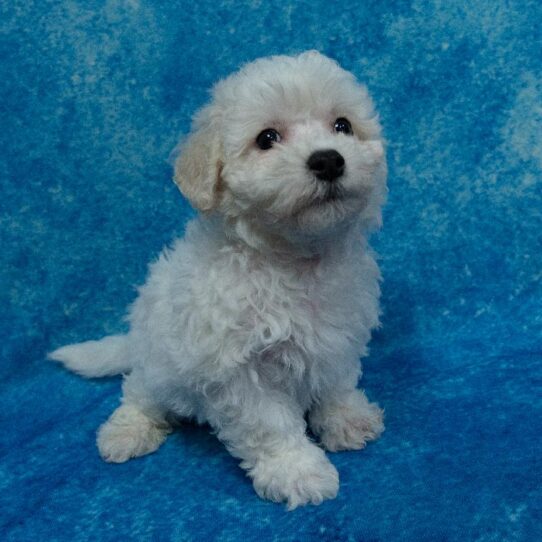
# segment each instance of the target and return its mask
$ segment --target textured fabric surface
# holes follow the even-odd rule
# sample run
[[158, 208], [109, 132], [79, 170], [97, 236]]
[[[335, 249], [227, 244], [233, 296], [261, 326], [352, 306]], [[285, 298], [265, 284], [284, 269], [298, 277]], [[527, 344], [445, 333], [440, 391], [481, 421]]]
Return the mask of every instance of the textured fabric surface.
[[[0, 7], [1, 348], [0, 387], [0, 536], [1, 540], [326, 541], [542, 541], [541, 389], [542, 379], [542, 4], [537, 0], [328, 2], [323, 0], [270, 2], [114, 0], [106, 1], [4, 1]], [[180, 234], [193, 212], [172, 183], [168, 154], [188, 128], [191, 114], [206, 101], [208, 86], [246, 61], [269, 54], [298, 52], [312, 47], [335, 58], [367, 84], [377, 104], [388, 143], [390, 196], [383, 231], [374, 238], [384, 275], [382, 328], [373, 339], [362, 387], [386, 409], [387, 432], [363, 452], [329, 454], [341, 475], [338, 499], [287, 513], [284, 507], [257, 499], [247, 478], [207, 427], [184, 426], [155, 454], [120, 465], [102, 463], [95, 448], [95, 431], [118, 403], [121, 380], [86, 381], [44, 360], [46, 352], [61, 345], [124, 330], [123, 313], [161, 247]]]

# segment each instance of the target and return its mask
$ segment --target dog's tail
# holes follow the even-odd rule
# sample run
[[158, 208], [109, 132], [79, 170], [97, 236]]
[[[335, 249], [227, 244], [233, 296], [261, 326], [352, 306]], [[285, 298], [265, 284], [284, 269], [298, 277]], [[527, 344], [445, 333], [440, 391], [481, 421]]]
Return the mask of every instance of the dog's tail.
[[130, 360], [128, 335], [112, 335], [98, 341], [89, 341], [62, 347], [48, 354], [47, 358], [62, 363], [69, 369], [87, 378], [110, 376], [129, 372], [132, 368]]

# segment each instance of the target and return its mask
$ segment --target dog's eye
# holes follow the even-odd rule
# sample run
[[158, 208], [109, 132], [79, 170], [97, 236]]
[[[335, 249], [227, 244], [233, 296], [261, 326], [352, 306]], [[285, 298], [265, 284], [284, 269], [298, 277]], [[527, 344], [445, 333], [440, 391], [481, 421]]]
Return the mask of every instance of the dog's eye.
[[353, 132], [352, 129], [351, 123], [345, 118], [339, 118], [335, 121], [334, 128], [336, 132], [338, 132], [343, 133], [347, 135], [352, 135]]
[[282, 138], [280, 134], [276, 130], [272, 129], [265, 129], [258, 135], [256, 139], [256, 143], [261, 150], [267, 150], [271, 148], [275, 142], [280, 142]]

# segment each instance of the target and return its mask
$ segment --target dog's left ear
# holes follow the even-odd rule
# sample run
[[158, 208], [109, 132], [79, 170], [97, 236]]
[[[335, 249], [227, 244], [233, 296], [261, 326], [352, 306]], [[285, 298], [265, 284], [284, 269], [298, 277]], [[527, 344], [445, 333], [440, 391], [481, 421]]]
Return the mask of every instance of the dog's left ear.
[[175, 182], [183, 194], [197, 210], [208, 212], [214, 210], [218, 203], [218, 189], [222, 167], [222, 149], [218, 119], [213, 118], [212, 109], [209, 107], [202, 110], [195, 119], [194, 126], [194, 132], [182, 146], [180, 154], [175, 163], [175, 173], [174, 178]]

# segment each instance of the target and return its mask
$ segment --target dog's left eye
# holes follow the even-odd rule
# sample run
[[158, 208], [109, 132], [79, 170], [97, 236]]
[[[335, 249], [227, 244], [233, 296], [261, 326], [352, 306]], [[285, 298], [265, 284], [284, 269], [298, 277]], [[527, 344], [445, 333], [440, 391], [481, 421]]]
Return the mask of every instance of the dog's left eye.
[[339, 118], [335, 121], [334, 128], [336, 132], [338, 132], [343, 133], [347, 135], [351, 135], [353, 133], [351, 123], [345, 118]]
[[258, 135], [256, 139], [256, 143], [261, 150], [267, 150], [271, 148], [275, 142], [280, 142], [282, 138], [280, 134], [276, 130], [272, 129], [265, 129]]

